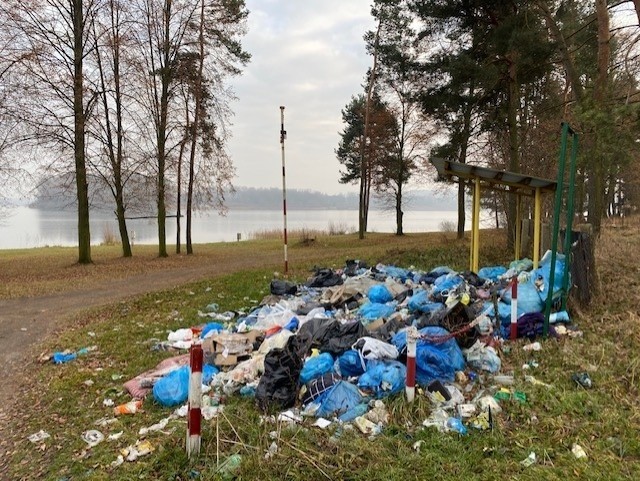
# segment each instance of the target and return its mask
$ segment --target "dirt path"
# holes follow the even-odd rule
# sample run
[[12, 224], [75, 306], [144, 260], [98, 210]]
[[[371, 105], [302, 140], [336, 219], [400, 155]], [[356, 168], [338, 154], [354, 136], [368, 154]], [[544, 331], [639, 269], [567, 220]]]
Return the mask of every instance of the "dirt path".
[[245, 254], [241, 256], [230, 256], [196, 267], [175, 268], [139, 274], [123, 279], [96, 282], [87, 288], [74, 290], [52, 295], [4, 300], [0, 300], [0, 361], [3, 368], [3, 381], [0, 385], [0, 422], [4, 421], [5, 413], [19, 400], [17, 394], [21, 383], [25, 378], [25, 374], [36, 361], [37, 353], [36, 349], [40, 342], [57, 330], [66, 326], [72, 316], [84, 310], [107, 305], [147, 293], [168, 289], [189, 283], [262, 266], [277, 265], [279, 255], [261, 254], [260, 259]]

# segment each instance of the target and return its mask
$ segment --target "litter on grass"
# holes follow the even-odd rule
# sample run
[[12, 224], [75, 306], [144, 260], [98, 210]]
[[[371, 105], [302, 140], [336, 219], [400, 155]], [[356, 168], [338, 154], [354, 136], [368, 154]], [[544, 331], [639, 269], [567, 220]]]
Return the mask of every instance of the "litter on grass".
[[[234, 395], [250, 396], [265, 413], [281, 412], [276, 416], [263, 419], [282, 424], [304, 423], [307, 417], [315, 418], [308, 424], [333, 431], [336, 438], [349, 423], [365, 436], [381, 434], [391, 418], [385, 404], [390, 397], [403, 394], [407, 377], [407, 329], [414, 326], [419, 334], [415, 357], [417, 392], [432, 402], [432, 413], [421, 426], [467, 436], [470, 427], [479, 430], [493, 429], [495, 417], [512, 402], [526, 404], [525, 378], [511, 373], [501, 373], [504, 342], [511, 330], [511, 278], [519, 277], [517, 335], [532, 340], [544, 330], [542, 310], [549, 289], [560, 290], [559, 274], [553, 287], [549, 286], [549, 256], [544, 256], [539, 269], [533, 271], [531, 261], [481, 269], [479, 273], [454, 271], [444, 265], [427, 272], [379, 264], [371, 268], [361, 261], [348, 261], [344, 270], [317, 269], [304, 285], [275, 279], [270, 285], [271, 294], [245, 312], [219, 312], [219, 305], [213, 302], [197, 313], [205, 322], [168, 332], [166, 340], [154, 343], [152, 350], [174, 352], [153, 369], [123, 383], [135, 400], [115, 408], [115, 414], [140, 411], [141, 401], [152, 392], [155, 403], [171, 408], [187, 402], [190, 374], [186, 350], [195, 343], [201, 344], [204, 352], [202, 414], [209, 420], [222, 413], [225, 398]], [[125, 450], [115, 462], [132, 461], [154, 450], [150, 443], [141, 441]], [[186, 416], [188, 408], [184, 405], [167, 418], [138, 432], [140, 436], [165, 429], [170, 418]], [[564, 258], [559, 255], [554, 268], [557, 274], [564, 271]], [[554, 322], [571, 322], [568, 314], [554, 315]], [[276, 442], [264, 455], [268, 459], [278, 453]], [[529, 385], [549, 386], [543, 382], [528, 376]], [[530, 342], [524, 349], [536, 351], [543, 346]], [[574, 331], [563, 324], [561, 332]]]

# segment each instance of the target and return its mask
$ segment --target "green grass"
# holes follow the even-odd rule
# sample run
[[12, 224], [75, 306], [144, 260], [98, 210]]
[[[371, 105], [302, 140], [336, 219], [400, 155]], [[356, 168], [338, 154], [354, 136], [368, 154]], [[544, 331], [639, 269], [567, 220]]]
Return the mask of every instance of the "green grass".
[[[219, 479], [215, 465], [234, 453], [243, 456], [238, 479], [271, 479], [314, 480], [318, 479], [381, 480], [429, 479], [456, 480], [555, 480], [559, 479], [640, 480], [640, 374], [638, 320], [638, 263], [629, 266], [628, 259], [640, 252], [640, 233], [627, 231], [602, 239], [600, 260], [603, 295], [595, 300], [591, 312], [583, 310], [575, 322], [585, 332], [582, 338], [542, 341], [543, 351], [531, 354], [522, 350], [523, 341], [508, 343], [509, 349], [502, 352], [503, 372], [515, 374], [515, 388], [526, 393], [527, 403], [506, 402], [492, 432], [472, 431], [465, 437], [421, 428], [432, 407], [423, 395], [410, 405], [399, 395], [385, 402], [392, 418], [380, 436], [370, 440], [356, 431], [313, 428], [308, 421], [300, 426], [264, 423], [253, 401], [234, 396], [224, 399], [225, 413], [215, 421], [204, 423], [202, 454], [193, 462], [184, 455], [185, 419], [170, 421], [165, 433], [151, 433], [148, 438], [156, 449], [152, 454], [113, 469], [109, 467], [121, 449], [137, 441], [139, 428], [149, 426], [171, 413], [147, 398], [142, 413], [121, 417], [107, 429], [94, 426], [95, 421], [112, 413], [101, 404], [107, 395], [118, 403], [130, 400], [127, 394], [116, 397], [124, 380], [154, 366], [169, 354], [150, 351], [153, 338], [166, 339], [166, 331], [201, 323], [196, 311], [215, 301], [223, 309], [248, 309], [267, 292], [274, 270], [261, 268], [190, 285], [111, 306], [78, 318], [73, 327], [47, 342], [47, 350], [75, 349], [94, 344], [100, 349], [63, 366], [43, 365], [32, 368], [21, 411], [13, 418], [10, 479], [83, 480], [166, 480]], [[441, 264], [464, 270], [467, 266], [468, 244], [443, 239], [448, 243], [418, 246], [387, 236], [372, 236], [365, 249], [354, 247], [351, 240], [324, 238], [304, 251], [309, 259], [295, 267], [294, 278], [303, 280], [324, 247], [331, 251], [322, 264], [341, 266], [347, 257], [427, 269]], [[122, 438], [87, 449], [81, 435], [86, 429], [99, 429], [106, 435], [123, 430]], [[535, 357], [540, 367], [526, 372], [553, 386], [549, 389], [525, 382], [522, 365]], [[492, 264], [508, 258], [503, 248], [483, 247], [481, 264]], [[595, 388], [585, 391], [570, 380], [573, 372], [589, 370]], [[25, 438], [42, 428], [51, 435], [43, 452]], [[588, 460], [576, 460], [570, 452], [575, 442], [587, 451]], [[529, 468], [519, 464], [533, 450], [539, 461]], [[275, 440], [279, 451], [267, 461], [264, 454]], [[418, 441], [423, 441], [419, 453], [412, 446]], [[112, 375], [124, 375], [123, 380], [113, 380]]]

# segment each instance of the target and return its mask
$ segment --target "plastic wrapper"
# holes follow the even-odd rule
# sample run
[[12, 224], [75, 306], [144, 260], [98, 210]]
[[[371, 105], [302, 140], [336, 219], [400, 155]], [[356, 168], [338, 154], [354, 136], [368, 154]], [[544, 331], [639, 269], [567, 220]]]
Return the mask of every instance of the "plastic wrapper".
[[397, 348], [392, 344], [370, 337], [362, 337], [351, 347], [361, 353], [363, 358], [368, 359], [397, 359], [399, 355]]
[[501, 361], [493, 347], [487, 346], [484, 343], [477, 341], [471, 348], [463, 350], [465, 356], [468, 364], [476, 370], [482, 370], [494, 373], [498, 372], [501, 367]]

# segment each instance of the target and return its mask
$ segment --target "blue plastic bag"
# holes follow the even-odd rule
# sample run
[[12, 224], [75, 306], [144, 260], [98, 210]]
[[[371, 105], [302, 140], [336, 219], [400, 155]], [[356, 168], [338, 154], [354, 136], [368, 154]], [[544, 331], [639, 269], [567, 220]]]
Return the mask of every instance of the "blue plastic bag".
[[495, 266], [491, 267], [485, 267], [481, 268], [478, 272], [478, 277], [492, 281], [497, 281], [499, 276], [503, 275], [508, 270], [503, 266]]
[[379, 284], [371, 287], [368, 292], [367, 296], [370, 302], [375, 303], [379, 303], [383, 304], [392, 301], [393, 297], [391, 293], [387, 287], [383, 284]]
[[330, 353], [326, 352], [310, 358], [306, 360], [300, 373], [300, 381], [302, 384], [306, 384], [310, 381], [329, 372], [333, 369], [334, 359]]
[[[436, 379], [440, 380], [451, 381], [455, 378], [455, 372], [464, 369], [465, 365], [464, 357], [455, 339], [455, 337], [442, 342], [433, 342], [426, 339], [419, 339], [416, 346], [416, 379], [419, 384], [426, 385]], [[428, 326], [418, 331], [422, 335], [434, 337], [437, 336], [445, 336], [449, 334], [447, 330], [438, 326]], [[398, 349], [401, 352], [406, 349], [406, 331], [401, 331], [394, 336], [392, 342]]]
[[407, 306], [410, 312], [420, 312], [426, 314], [432, 314], [441, 310], [445, 309], [444, 304], [438, 302], [434, 302], [430, 301], [428, 292], [424, 290], [418, 290], [409, 300]]
[[344, 377], [357, 377], [361, 375], [365, 372], [365, 366], [359, 352], [355, 350], [347, 350], [337, 360], [340, 374]]
[[405, 269], [393, 266], [387, 266], [379, 264], [375, 267], [388, 276], [399, 280], [403, 282], [411, 276], [411, 272]]
[[362, 397], [357, 387], [346, 381], [339, 381], [332, 389], [314, 401], [320, 405], [315, 415], [318, 417], [331, 417], [334, 415], [339, 415], [348, 411], [362, 402]]
[[[498, 316], [499, 324], [504, 325], [510, 324], [511, 314], [511, 306], [501, 301], [497, 301], [498, 311]], [[495, 310], [494, 306], [492, 302], [487, 301], [484, 304], [483, 314], [485, 314], [492, 319], [495, 319]]]
[[77, 354], [75, 352], [71, 353], [55, 352], [52, 357], [54, 364], [62, 364], [76, 359], [77, 358]]
[[340, 422], [350, 422], [357, 418], [357, 417], [362, 416], [367, 413], [370, 409], [368, 403], [361, 403], [340, 415], [338, 418]]
[[[518, 315], [540, 312], [544, 309], [549, 290], [549, 285], [551, 269], [550, 255], [547, 253], [541, 262], [541, 266], [537, 269], [532, 271], [528, 277], [527, 282], [518, 283]], [[560, 254], [557, 258], [555, 264], [553, 293], [554, 297], [562, 288], [564, 271], [564, 256]], [[509, 286], [502, 294], [502, 298], [506, 303], [511, 304], [511, 289]]]
[[368, 321], [372, 321], [376, 320], [380, 318], [386, 318], [390, 316], [395, 312], [396, 308], [396, 304], [392, 302], [385, 304], [379, 303], [369, 302], [364, 304], [359, 308], [358, 313], [361, 317]]
[[367, 362], [367, 371], [358, 379], [358, 386], [361, 390], [371, 394], [379, 399], [399, 392], [404, 388], [406, 379], [406, 369], [405, 365], [397, 361], [391, 360], [371, 360]]
[[204, 325], [200, 334], [200, 337], [204, 339], [209, 332], [218, 332], [223, 330], [224, 328], [225, 327], [221, 324], [216, 322], [212, 322], [205, 325]]
[[[153, 387], [153, 395], [155, 400], [163, 406], [169, 407], [184, 403], [188, 398], [190, 370], [190, 366], [183, 366], [172, 371], [157, 381]], [[209, 384], [214, 375], [218, 373], [218, 369], [213, 366], [206, 364], [203, 367], [202, 380], [203, 384]]]
[[454, 289], [463, 282], [463, 279], [455, 273], [450, 273], [439, 277], [435, 280], [431, 294], [432, 297], [441, 294], [444, 296], [449, 292]]

